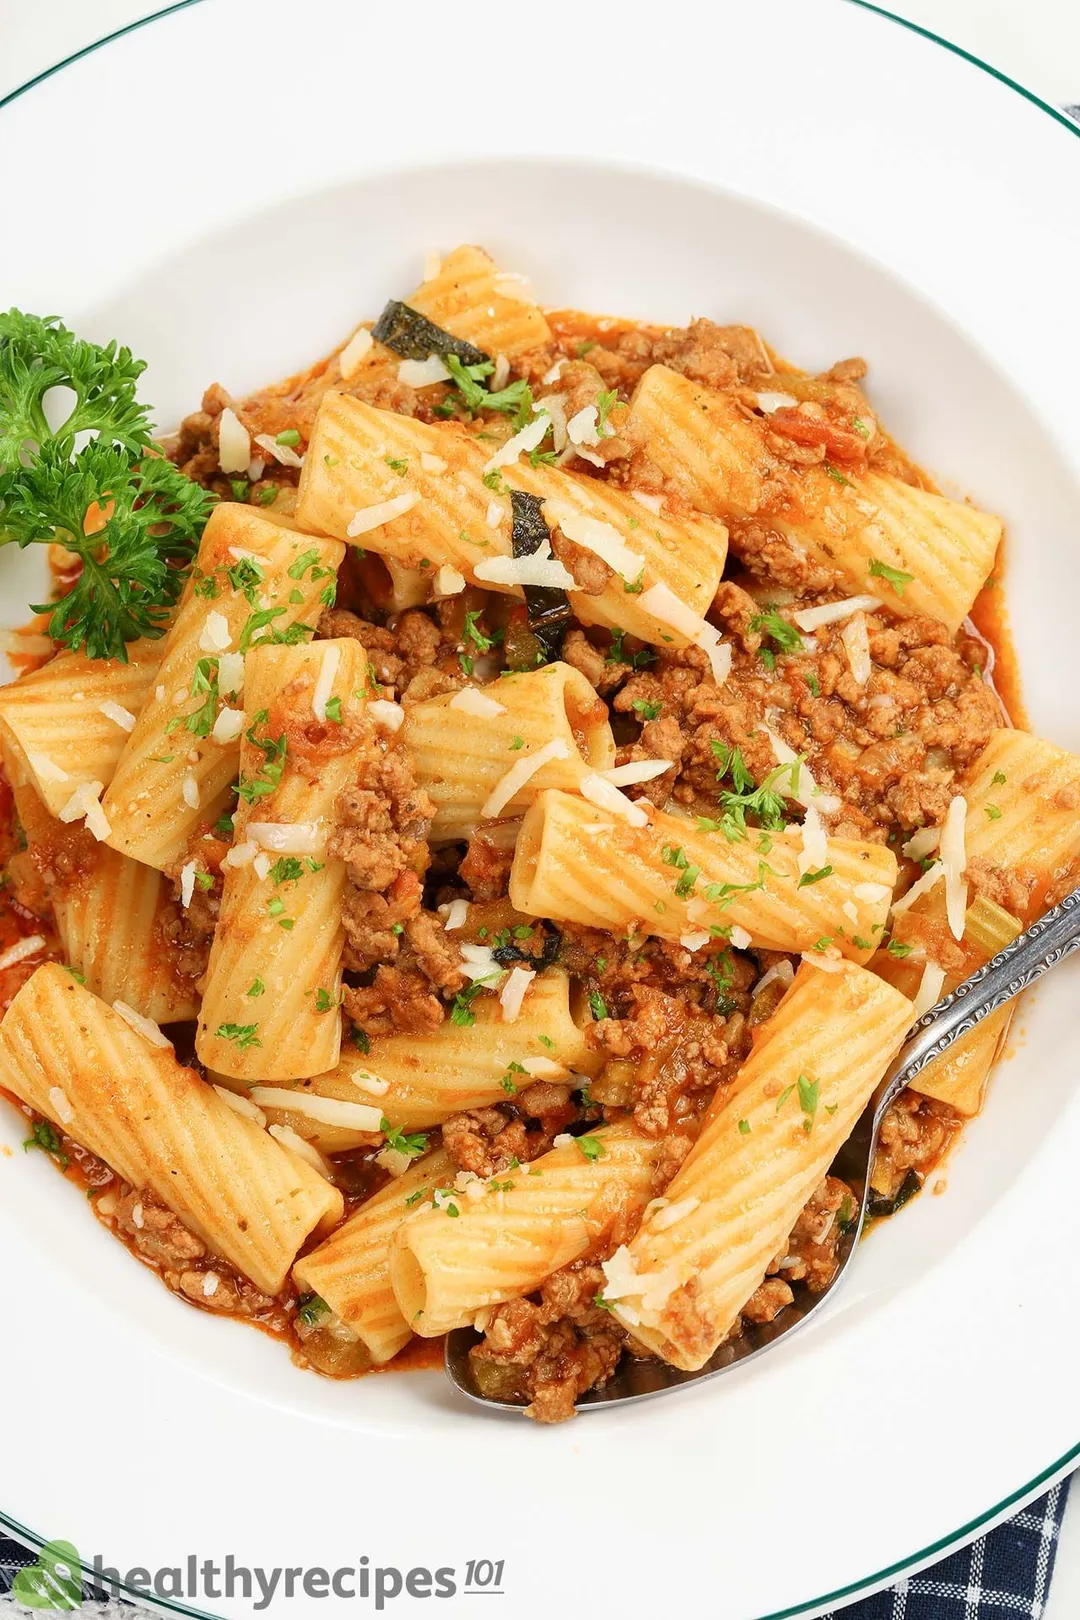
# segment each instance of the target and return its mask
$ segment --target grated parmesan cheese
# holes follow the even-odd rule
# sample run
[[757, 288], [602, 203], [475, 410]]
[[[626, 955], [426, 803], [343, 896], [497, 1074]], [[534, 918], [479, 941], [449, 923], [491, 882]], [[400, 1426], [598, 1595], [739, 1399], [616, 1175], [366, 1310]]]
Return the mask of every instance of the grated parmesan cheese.
[[434, 385], [449, 380], [451, 374], [444, 362], [437, 354], [432, 354], [422, 361], [407, 359], [400, 361], [397, 373], [400, 382], [415, 389]]
[[888, 885], [877, 883], [866, 882], [855, 885], [852, 892], [855, 899], [868, 904], [876, 904], [888, 897], [891, 891]]
[[928, 961], [925, 966], [913, 1004], [915, 1017], [921, 1017], [940, 1001], [946, 975], [945, 969], [934, 962]]
[[940, 828], [926, 827], [918, 830], [906, 841], [902, 844], [902, 853], [907, 857], [918, 860], [925, 859], [938, 848], [940, 840]]
[[266, 1127], [266, 1114], [254, 1104], [245, 1096], [235, 1093], [227, 1088], [215, 1083], [213, 1089], [227, 1106], [240, 1115], [251, 1119], [261, 1127]]
[[191, 860], [183, 865], [180, 872], [181, 894], [182, 905], [186, 908], [190, 905], [194, 892], [197, 868], [195, 860]]
[[511, 369], [509, 360], [505, 354], [498, 354], [495, 358], [493, 370], [490, 378], [489, 387], [491, 391], [498, 392], [506, 387], [510, 374]]
[[340, 663], [341, 655], [340, 647], [331, 643], [324, 654], [312, 699], [312, 710], [317, 721], [325, 722], [327, 707]]
[[801, 830], [802, 836], [802, 848], [798, 857], [798, 869], [801, 875], [811, 870], [819, 870], [828, 864], [828, 846], [825, 828], [816, 805], [807, 806]]
[[75, 1118], [75, 1112], [64, 1091], [58, 1086], [52, 1086], [48, 1092], [48, 1101], [62, 1124], [67, 1125]]
[[586, 774], [577, 785], [583, 797], [601, 809], [624, 820], [633, 826], [641, 827], [648, 824], [648, 813], [637, 803], [626, 796], [604, 775], [593, 772]]
[[515, 463], [521, 455], [537, 448], [552, 425], [551, 416], [545, 411], [540, 411], [533, 420], [511, 437], [494, 454], [485, 466], [484, 473], [488, 474], [502, 467]]
[[487, 527], [494, 531], [499, 529], [503, 520], [504, 512], [498, 501], [492, 500], [488, 505], [485, 518]]
[[519, 557], [501, 556], [482, 560], [473, 567], [473, 575], [480, 582], [513, 586], [532, 586], [573, 591], [577, 589], [576, 581], [563, 564], [552, 556], [549, 541], [542, 543], [535, 553]]
[[249, 1093], [251, 1100], [260, 1107], [287, 1111], [298, 1114], [324, 1124], [375, 1133], [381, 1131], [382, 1110], [372, 1105], [360, 1104], [278, 1086], [254, 1086]]
[[297, 1156], [328, 1181], [333, 1181], [333, 1173], [329, 1164], [314, 1145], [288, 1126], [275, 1123], [268, 1126], [268, 1134], [272, 1137], [284, 1148]]
[[444, 931], [454, 931], [463, 927], [468, 917], [469, 904], [464, 898], [458, 898], [451, 902], [447, 908], [444, 923]]
[[244, 656], [238, 652], [224, 652], [219, 659], [218, 675], [219, 679], [219, 691], [235, 697], [242, 690], [244, 682]]
[[652, 1229], [656, 1231], [666, 1230], [699, 1207], [701, 1199], [691, 1196], [667, 1205], [663, 1208], [654, 1212], [651, 1218]]
[[227, 474], [247, 472], [251, 458], [251, 438], [248, 431], [231, 408], [225, 407], [221, 413], [219, 421], [219, 435], [218, 458], [221, 471]]
[[396, 733], [404, 723], [405, 715], [401, 705], [387, 699], [376, 699], [369, 703], [367, 712], [377, 727], [392, 734]]
[[836, 796], [821, 792], [808, 766], [782, 738], [767, 725], [763, 728], [770, 741], [775, 757], [779, 765], [788, 765], [798, 762], [798, 769], [785, 775], [776, 785], [779, 790], [808, 809], [813, 804], [820, 814], [833, 814], [841, 808], [842, 800]]
[[109, 699], [98, 706], [100, 713], [129, 733], [133, 730], [136, 723], [136, 716], [127, 709]]
[[232, 635], [228, 619], [217, 610], [210, 610], [206, 615], [200, 634], [198, 645], [200, 650], [215, 654], [225, 652], [231, 647]]
[[253, 842], [245, 841], [235, 845], [227, 852], [222, 861], [222, 865], [227, 867], [238, 868], [251, 864], [258, 851], [257, 845]]
[[465, 577], [456, 569], [449, 565], [442, 565], [438, 570], [435, 577], [435, 595], [442, 597], [458, 594], [464, 590], [466, 585]]
[[390, 1090], [390, 1082], [365, 1069], [360, 1069], [352, 1073], [351, 1078], [353, 1083], [359, 1089], [373, 1096], [383, 1096]]
[[252, 821], [245, 828], [246, 839], [255, 845], [276, 853], [298, 855], [313, 855], [322, 851], [326, 843], [326, 835], [320, 822], [276, 823]]
[[598, 430], [598, 409], [595, 404], [583, 407], [574, 416], [568, 420], [567, 429], [570, 442], [577, 447], [586, 446], [596, 446], [600, 441], [600, 434]]
[[957, 942], [963, 938], [967, 905], [966, 861], [965, 828], [967, 805], [963, 795], [957, 794], [952, 798], [941, 830], [940, 855], [945, 874], [946, 890], [946, 909], [950, 930]]
[[751, 990], [752, 999], [756, 999], [772, 982], [781, 982], [787, 989], [792, 984], [794, 977], [794, 970], [790, 961], [785, 959], [775, 964], [764, 973]]
[[784, 407], [796, 407], [799, 402], [795, 397], [783, 392], [766, 390], [757, 392], [756, 399], [758, 409], [767, 414]]
[[858, 595], [831, 603], [795, 612], [791, 616], [799, 629], [809, 632], [850, 617], [857, 612], [872, 613], [882, 606], [880, 600], [871, 595]]
[[570, 758], [570, 748], [564, 739], [556, 738], [533, 753], [517, 761], [494, 786], [481, 808], [481, 817], [486, 818], [497, 817], [516, 795], [543, 766], [556, 759]]
[[260, 853], [256, 855], [251, 863], [256, 874], [260, 880], [265, 880], [271, 869], [272, 864], [267, 854]]
[[471, 981], [501, 978], [505, 971], [495, 959], [493, 947], [485, 945], [466, 943], [460, 946], [462, 960], [461, 970]]
[[236, 740], [244, 729], [245, 716], [243, 711], [225, 707], [218, 712], [211, 733], [212, 740], [220, 745], [226, 745]]
[[681, 935], [678, 942], [682, 947], [691, 952], [696, 952], [709, 942], [712, 936], [706, 929]]
[[254, 442], [281, 465], [297, 468], [303, 467], [303, 457], [291, 446], [278, 443], [274, 437], [269, 434], [260, 434], [255, 436]]
[[858, 909], [853, 900], [845, 900], [840, 908], [847, 919], [853, 926], [858, 927], [860, 922], [860, 917]]
[[213, 1272], [208, 1272], [204, 1274], [202, 1289], [203, 1295], [208, 1298], [213, 1296], [218, 1290], [220, 1280], [217, 1274]]
[[348, 380], [357, 372], [361, 363], [372, 348], [374, 342], [371, 331], [366, 328], [360, 328], [343, 348], [339, 356], [339, 367], [342, 378]]
[[39, 934], [34, 934], [19, 940], [0, 954], [0, 970], [7, 969], [28, 958], [44, 947], [46, 943], [45, 937]]
[[500, 1000], [503, 1022], [512, 1023], [518, 1018], [525, 996], [532, 981], [536, 976], [535, 970], [515, 966], [509, 974], [500, 992]]
[[729, 934], [731, 944], [736, 948], [742, 950], [748, 950], [752, 942], [752, 936], [747, 930], [737, 925], [732, 925]]
[[110, 836], [111, 827], [98, 800], [104, 785], [100, 782], [94, 781], [80, 785], [58, 814], [59, 820], [66, 823], [85, 818], [85, 825], [99, 842]]
[[626, 545], [613, 525], [577, 512], [567, 502], [550, 498], [542, 504], [542, 515], [550, 528], [559, 528], [566, 538], [599, 558], [627, 583], [633, 583], [640, 575], [645, 565], [645, 558]]
[[841, 638], [852, 674], [857, 684], [866, 685], [872, 673], [872, 665], [866, 620], [864, 612], [856, 612], [845, 624], [841, 634]]
[[162, 1049], [171, 1048], [172, 1044], [156, 1022], [144, 1016], [122, 1000], [115, 1000], [112, 1004], [113, 1009], [135, 1032], [141, 1035], [154, 1046]]
[[656, 515], [660, 515], [663, 504], [663, 496], [639, 490], [631, 490], [631, 495], [638, 503]]
[[562, 368], [566, 363], [565, 358], [559, 358], [542, 377], [541, 381], [545, 386], [549, 386], [558, 381]]
[[663, 583], [656, 583], [640, 596], [640, 605], [660, 622], [669, 625], [706, 653], [716, 682], [720, 686], [726, 681], [731, 671], [732, 653], [730, 644], [721, 642], [719, 631], [696, 613]]
[[191, 809], [198, 809], [200, 805], [200, 796], [198, 780], [190, 769], [183, 774], [181, 792], [184, 803]]
[[505, 706], [476, 688], [468, 687], [455, 693], [448, 703], [448, 708], [479, 718], [492, 718], [506, 711]]
[[551, 1058], [542, 1056], [534, 1056], [523, 1058], [521, 1065], [530, 1077], [536, 1079], [558, 1079], [565, 1078], [568, 1072], [566, 1066]]
[[891, 911], [893, 915], [902, 914], [917, 900], [932, 890], [940, 879], [945, 876], [945, 868], [942, 861], [938, 860], [910, 887], [902, 897], [893, 901]]
[[665, 760], [641, 760], [610, 768], [600, 773], [606, 780], [618, 787], [633, 785], [650, 780], [674, 768], [674, 762]]
[[38, 751], [28, 751], [27, 757], [30, 765], [36, 776], [43, 782], [59, 783], [69, 780], [69, 775], [46, 753]]
[[414, 490], [407, 490], [392, 498], [357, 510], [346, 528], [346, 533], [349, 538], [353, 538], [373, 530], [403, 515], [414, 507], [419, 499], [418, 493]]
[[815, 951], [802, 953], [801, 960], [806, 963], [823, 971], [832, 972], [843, 971], [844, 963], [838, 948], [831, 947], [821, 952]]

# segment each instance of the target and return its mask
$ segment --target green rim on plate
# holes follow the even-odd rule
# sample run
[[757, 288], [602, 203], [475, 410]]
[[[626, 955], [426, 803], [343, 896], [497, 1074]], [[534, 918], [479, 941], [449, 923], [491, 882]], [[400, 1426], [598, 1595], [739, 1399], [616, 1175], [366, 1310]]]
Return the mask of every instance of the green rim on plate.
[[[1070, 1471], [1070, 1465], [1080, 1459], [1080, 1442], [1021, 1487], [950, 1534], [876, 1572], [836, 1590], [757, 1619], [762, 1620], [789, 1620], [838, 1602], [848, 1602], [863, 1593], [970, 1542], [979, 1531]], [[846, 0], [863, 10], [876, 14], [941, 47], [984, 72], [1037, 107], [1075, 137], [1080, 137], [1080, 124], [1057, 107], [995, 67], [960, 46], [926, 28], [866, 0]], [[202, 0], [174, 0], [173, 4], [125, 26], [84, 47], [32, 77], [0, 99], [1, 110], [39, 84], [110, 43], [163, 18], [199, 4]], [[0, 1525], [34, 1550], [41, 1551], [47, 1541], [0, 1510]], [[153, 1595], [153, 1607], [200, 1620], [218, 1620], [214, 1615]], [[147, 1595], [121, 1585], [120, 1589], [136, 1602], [143, 1602]], [[91, 1582], [95, 1572], [80, 1564], [84, 1577]]]

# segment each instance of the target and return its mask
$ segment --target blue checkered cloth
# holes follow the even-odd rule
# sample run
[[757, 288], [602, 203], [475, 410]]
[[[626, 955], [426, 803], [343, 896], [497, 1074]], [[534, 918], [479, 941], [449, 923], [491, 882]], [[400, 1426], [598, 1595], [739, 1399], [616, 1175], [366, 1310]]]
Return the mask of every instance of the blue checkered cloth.
[[[1053, 1571], [1057, 1544], [1069, 1483], [1067, 1479], [1013, 1518], [936, 1565], [875, 1596], [843, 1608], [841, 1620], [1042, 1620]], [[0, 1539], [0, 1613], [10, 1607], [11, 1615], [32, 1613], [8, 1595], [19, 1571], [33, 1564], [38, 1556], [17, 1542]], [[118, 1620], [133, 1620], [147, 1612], [124, 1602], [108, 1604], [104, 1594], [86, 1586], [83, 1593], [88, 1604], [101, 1605], [89, 1611]]]

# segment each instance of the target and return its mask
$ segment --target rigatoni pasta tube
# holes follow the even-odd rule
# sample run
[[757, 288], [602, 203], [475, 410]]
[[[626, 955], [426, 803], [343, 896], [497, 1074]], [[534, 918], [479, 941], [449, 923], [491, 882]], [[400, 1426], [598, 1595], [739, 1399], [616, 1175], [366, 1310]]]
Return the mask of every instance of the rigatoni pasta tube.
[[200, 827], [216, 820], [235, 776], [240, 749], [238, 719], [221, 726], [217, 717], [222, 706], [238, 717], [245, 700], [235, 693], [244, 676], [231, 666], [252, 647], [280, 636], [296, 624], [314, 626], [344, 550], [338, 543], [309, 536], [240, 505], [224, 502], [214, 510], [204, 532], [197, 562], [168, 636], [154, 688], [125, 747], [103, 805], [111, 830], [107, 840], [114, 848], [162, 871], [180, 866], [190, 840]]
[[634, 558], [632, 581], [612, 571], [598, 594], [568, 590], [572, 609], [581, 622], [623, 629], [659, 645], [686, 645], [686, 635], [649, 607], [651, 586], [663, 585], [700, 618], [714, 598], [728, 548], [725, 525], [668, 502], [658, 513], [628, 490], [546, 466], [531, 467], [525, 458], [499, 468], [497, 480], [485, 472], [493, 449], [456, 424], [431, 425], [372, 407], [343, 394], [329, 393], [320, 406], [301, 479], [297, 518], [303, 526], [344, 539], [356, 537], [364, 547], [413, 568], [449, 566], [482, 587], [521, 595], [519, 586], [483, 578], [476, 568], [512, 554], [512, 488], [607, 527]]
[[[1006, 900], [1003, 910], [1014, 917], [1014, 932], [1031, 923], [1071, 882], [1069, 875], [1080, 854], [1080, 758], [1024, 731], [1004, 728], [996, 731], [961, 785], [966, 802], [965, 850], [968, 869], [989, 876], [991, 892], [999, 885]], [[978, 1025], [915, 1077], [910, 1088], [943, 1102], [969, 1118], [979, 1111], [987, 1078], [1008, 1026], [1011, 1010], [1003, 1009]], [[897, 920], [896, 937], [915, 946], [912, 955], [899, 961], [882, 953], [874, 967], [905, 992], [913, 995], [939, 936], [947, 942], [949, 958], [958, 954], [948, 933], [940, 884]], [[948, 971], [940, 994], [950, 991], [1009, 940], [1008, 930], [987, 949], [970, 931], [971, 908], [962, 946], [964, 961]]]
[[[898, 614], [925, 613], [945, 622], [955, 633], [991, 570], [1002, 533], [1001, 520], [989, 514], [879, 473], [848, 474], [823, 463], [795, 467], [771, 454], [767, 446], [768, 419], [750, 414], [731, 395], [702, 386], [662, 365], [647, 369], [632, 399], [632, 418], [645, 433], [645, 453], [680, 495], [699, 509], [725, 518], [754, 519], [788, 538], [814, 561], [833, 569], [855, 594], [875, 592]], [[910, 576], [900, 591], [870, 567], [875, 562]]]
[[482, 248], [463, 244], [442, 258], [433, 274], [422, 282], [405, 300], [409, 307], [454, 336], [472, 344], [494, 358], [501, 354], [512, 360], [517, 355], [545, 345], [552, 333], [538, 305], [527, 296], [525, 280], [503, 271]]
[[558, 1146], [526, 1166], [474, 1186], [481, 1188], [478, 1196], [449, 1187], [397, 1228], [390, 1246], [390, 1281], [404, 1318], [420, 1336], [434, 1336], [472, 1322], [478, 1311], [534, 1291], [550, 1274], [582, 1256], [645, 1206], [651, 1195], [652, 1175], [661, 1144], [627, 1124], [616, 1124]]
[[448, 1153], [440, 1149], [411, 1166], [402, 1176], [393, 1179], [362, 1205], [329, 1238], [297, 1262], [292, 1273], [299, 1288], [317, 1294], [344, 1324], [363, 1341], [376, 1365], [389, 1361], [412, 1337], [412, 1327], [405, 1320], [392, 1289], [389, 1274], [389, 1245], [398, 1227], [414, 1211], [418, 1202], [440, 1185], [452, 1184], [458, 1167]]
[[711, 928], [745, 930], [754, 946], [788, 952], [818, 951], [825, 958], [836, 949], [853, 960], [866, 961], [883, 929], [897, 873], [896, 858], [884, 845], [829, 838], [824, 878], [805, 885], [798, 864], [802, 836], [795, 830], [771, 835], [767, 855], [760, 852], [757, 834], [731, 843], [721, 832], [701, 832], [693, 820], [648, 808], [648, 825], [635, 826], [578, 798], [550, 789], [538, 796], [522, 822], [511, 872], [510, 895], [513, 905], [525, 914], [621, 932], [631, 927], [672, 941]]
[[665, 1207], [648, 1212], [626, 1251], [618, 1251], [609, 1265], [605, 1297], [639, 1342], [675, 1366], [691, 1371], [702, 1367], [728, 1333], [863, 1110], [913, 1019], [912, 1003], [872, 973], [849, 963], [837, 974], [824, 974], [805, 964], [772, 1017], [760, 1027], [753, 1050], [721, 1107], [714, 1105], [691, 1152], [667, 1189]]
[[179, 1064], [171, 1047], [156, 1045], [56, 964], [41, 966], [14, 999], [0, 1026], [0, 1084], [99, 1157], [134, 1188], [152, 1192], [207, 1244], [266, 1293], [277, 1294], [300, 1247], [314, 1229], [337, 1222], [343, 1211], [342, 1195], [315, 1171], [282, 1148], [252, 1120], [239, 1115], [194, 1073]]
[[[560, 969], [549, 969], [531, 982], [516, 1020], [505, 1023], [497, 993], [483, 993], [471, 1005], [475, 1023], [463, 1028], [448, 1018], [429, 1033], [393, 1035], [373, 1040], [366, 1054], [345, 1043], [338, 1068], [288, 1087], [280, 1086], [280, 1109], [261, 1091], [260, 1105], [271, 1121], [285, 1124], [326, 1153], [342, 1152], [368, 1142], [382, 1117], [393, 1127], [414, 1130], [431, 1128], [461, 1110], [490, 1106], [529, 1086], [530, 1078], [572, 1083], [573, 1075], [597, 1073], [604, 1056], [590, 1049], [585, 1038], [586, 1019], [579, 1023], [572, 1013], [569, 977]], [[289, 1108], [289, 1096], [346, 1105], [324, 1111], [339, 1116], [338, 1123], [301, 1111], [303, 1104]], [[339, 1117], [359, 1105], [356, 1124]]]
[[345, 638], [297, 646], [256, 647], [247, 658], [246, 701], [251, 723], [242, 740], [234, 851], [248, 844], [252, 826], [269, 849], [294, 847], [297, 852], [273, 858], [262, 851], [244, 865], [229, 864], [207, 973], [197, 1039], [197, 1054], [207, 1068], [246, 1080], [313, 1075], [336, 1066], [340, 1049], [340, 968], [344, 937], [340, 906], [346, 878], [344, 862], [326, 857], [338, 793], [357, 779], [375, 744], [366, 712], [367, 657], [358, 642]]
[[[584, 775], [614, 766], [616, 753], [606, 707], [584, 675], [569, 665], [560, 661], [531, 672], [507, 675], [481, 690], [469, 689], [407, 707], [404, 735], [419, 781], [437, 806], [430, 834], [437, 842], [469, 837], [483, 817], [492, 794], [506, 799], [487, 815], [520, 816], [543, 788], [575, 789]], [[499, 793], [501, 783], [508, 786], [527, 773], [529, 761], [556, 742], [563, 744], [561, 754], [547, 758], [509, 797]]]
[[87, 989], [110, 1004], [118, 1000], [159, 1024], [193, 1019], [200, 1003], [192, 972], [177, 929], [178, 911], [170, 883], [158, 872], [98, 842], [82, 825], [62, 823], [49, 815], [18, 759], [12, 757], [5, 741], [4, 762], [34, 864], [44, 878], [67, 963], [81, 975]]
[[128, 645], [128, 661], [91, 659], [83, 652], [63, 652], [39, 669], [0, 689], [0, 733], [11, 756], [17, 759], [51, 815], [57, 816], [80, 786], [94, 781], [108, 787], [136, 719], [152, 692], [164, 652], [164, 639], [143, 639]]

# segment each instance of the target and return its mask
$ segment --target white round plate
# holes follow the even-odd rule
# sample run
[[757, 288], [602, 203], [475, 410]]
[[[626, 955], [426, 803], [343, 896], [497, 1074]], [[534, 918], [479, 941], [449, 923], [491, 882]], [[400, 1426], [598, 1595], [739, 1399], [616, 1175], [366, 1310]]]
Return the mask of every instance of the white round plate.
[[[681, 322], [693, 313], [754, 323], [790, 358], [815, 368], [856, 352], [870, 358], [872, 396], [894, 432], [934, 473], [1007, 517], [1009, 602], [1034, 728], [1079, 748], [1076, 524], [1080, 467], [1079, 131], [1044, 103], [926, 35], [844, 0], [730, 0], [623, 7], [509, 5], [466, 13], [442, 0], [415, 0], [406, 12], [340, 0], [203, 0], [120, 35], [14, 97], [0, 115], [0, 187], [6, 224], [0, 303], [59, 313], [88, 335], [120, 338], [150, 359], [146, 391], [170, 426], [216, 377], [238, 391], [288, 373], [415, 279], [422, 250], [475, 240], [533, 279], [546, 301]], [[433, 1372], [333, 1383], [300, 1372], [260, 1334], [186, 1309], [109, 1239], [0, 1109], [0, 1237], [5, 1390], [0, 1504], [36, 1538], [63, 1537], [121, 1571], [217, 1564], [452, 1569], [456, 1596], [392, 1598], [385, 1613], [647, 1616], [674, 1611], [737, 1620], [821, 1612], [930, 1561], [1043, 1487], [1080, 1452], [1080, 1380], [1076, 1379], [1080, 1032], [1074, 963], [1022, 1010], [1020, 1044], [949, 1167], [947, 1195], [922, 1199], [869, 1241], [834, 1309], [766, 1358], [696, 1391], [548, 1429], [463, 1408]], [[164, 1605], [182, 1613], [249, 1614], [259, 1596], [182, 1595], [167, 1577]], [[489, 1607], [463, 1590], [469, 1559], [503, 1561], [502, 1599]], [[23, 585], [3, 571], [7, 623], [23, 616]]]

